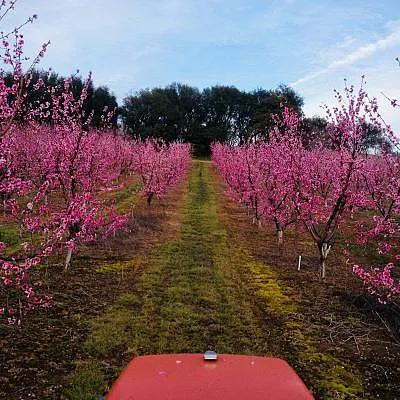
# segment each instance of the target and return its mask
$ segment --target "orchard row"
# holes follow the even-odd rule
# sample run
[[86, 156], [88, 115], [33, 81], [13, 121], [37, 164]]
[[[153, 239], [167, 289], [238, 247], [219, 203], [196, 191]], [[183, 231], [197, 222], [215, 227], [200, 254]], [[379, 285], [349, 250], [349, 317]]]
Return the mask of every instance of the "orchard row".
[[[276, 227], [278, 242], [282, 242], [285, 229], [292, 224], [296, 224], [309, 234], [319, 251], [322, 279], [326, 276], [328, 254], [339, 233], [348, 239], [342, 250], [353, 263], [353, 271], [365, 284], [369, 292], [377, 297], [380, 302], [391, 301], [400, 298], [400, 282], [398, 276], [400, 253], [399, 243], [400, 187], [400, 157], [381, 148], [374, 154], [369, 153], [363, 144], [366, 126], [374, 126], [381, 130], [396, 148], [398, 143], [390, 128], [385, 125], [379, 114], [375, 100], [370, 100], [362, 86], [357, 93], [353, 87], [346, 87], [343, 95], [337, 93], [338, 106], [332, 110], [327, 109], [328, 124], [326, 137], [310, 148], [303, 144], [299, 130], [301, 126], [301, 118], [288, 108], [283, 109], [282, 117], [274, 116], [275, 125], [267, 142], [262, 141], [234, 147], [220, 144], [213, 145], [213, 160], [224, 179], [231, 198], [247, 207], [256, 222], [271, 224]], [[381, 265], [362, 267], [348, 249], [350, 245], [359, 245], [371, 244], [382, 261]]]
[[[92, 128], [93, 111], [88, 112], [86, 104], [91, 83], [91, 73], [79, 94], [74, 96], [73, 76], [56, 85], [46, 85], [43, 79], [35, 81], [32, 71], [45, 55], [49, 42], [42, 45], [36, 57], [31, 58], [24, 56], [24, 37], [20, 29], [36, 20], [36, 14], [8, 31], [2, 29], [0, 33], [0, 59], [3, 65], [0, 75], [0, 192], [2, 212], [0, 238], [0, 315], [11, 323], [18, 321], [24, 313], [39, 307], [51, 307], [52, 301], [50, 297], [38, 292], [29, 275], [30, 269], [42, 263], [44, 258], [66, 250], [65, 269], [69, 267], [73, 253], [83, 243], [107, 237], [118, 229], [126, 229], [127, 215], [119, 215], [105, 193], [123, 188], [131, 174], [135, 174], [142, 182], [138, 194], [146, 196], [149, 204], [154, 197], [159, 198], [182, 179], [190, 166], [191, 154], [190, 145], [173, 143], [169, 145], [153, 141], [141, 142], [129, 140], [120, 133], [107, 128], [116, 111], [104, 108], [101, 123], [104, 129], [96, 130]], [[0, 23], [4, 22], [14, 9], [17, 0], [5, 0], [0, 3]], [[11, 243], [7, 231], [19, 231], [22, 244]], [[31, 94], [37, 94], [35, 102], [28, 101]], [[31, 66], [23, 65], [31, 61]]]
[[160, 198], [182, 179], [190, 166], [191, 150], [188, 144], [176, 144], [166, 145], [152, 141], [143, 142], [133, 141], [117, 133], [109, 131], [84, 130], [77, 126], [73, 127], [64, 125], [46, 126], [32, 123], [24, 127], [12, 126], [3, 137], [1, 148], [1, 174], [0, 193], [3, 199], [3, 224], [19, 228], [21, 237], [30, 238], [22, 242], [20, 251], [10, 253], [6, 242], [0, 240], [1, 284], [2, 298], [8, 303], [0, 305], [0, 313], [15, 322], [16, 315], [40, 306], [48, 308], [51, 304], [51, 297], [39, 296], [30, 281], [28, 272], [31, 267], [40, 264], [46, 256], [66, 251], [65, 269], [69, 268], [72, 254], [83, 243], [106, 238], [117, 230], [126, 230], [127, 215], [119, 215], [106, 195], [110, 191], [121, 190], [130, 175], [135, 175], [141, 182], [138, 194], [146, 197], [149, 204], [153, 198]]

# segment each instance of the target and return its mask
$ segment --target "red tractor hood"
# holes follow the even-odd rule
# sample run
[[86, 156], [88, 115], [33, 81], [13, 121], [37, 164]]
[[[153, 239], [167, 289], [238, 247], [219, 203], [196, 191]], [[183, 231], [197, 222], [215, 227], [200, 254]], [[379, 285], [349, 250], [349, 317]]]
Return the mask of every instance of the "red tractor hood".
[[132, 360], [115, 383], [105, 400], [235, 400], [310, 400], [314, 398], [294, 371], [286, 362], [280, 359], [255, 356], [231, 355], [220, 354], [216, 361], [205, 361], [202, 354], [171, 354], [165, 355], [140, 356]]

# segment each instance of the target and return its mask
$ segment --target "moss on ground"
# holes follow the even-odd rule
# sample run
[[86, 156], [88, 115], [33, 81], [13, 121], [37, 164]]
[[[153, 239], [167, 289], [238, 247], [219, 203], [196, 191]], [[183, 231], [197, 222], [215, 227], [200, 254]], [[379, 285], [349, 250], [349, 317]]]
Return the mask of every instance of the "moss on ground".
[[122, 273], [125, 271], [131, 271], [131, 272], [139, 268], [144, 262], [143, 258], [139, 257], [137, 259], [112, 263], [105, 263], [97, 266], [94, 271], [98, 273]]
[[103, 393], [107, 385], [107, 381], [102, 371], [101, 365], [96, 362], [79, 366], [71, 381], [70, 388], [67, 390], [66, 395], [67, 399], [72, 400], [99, 400], [99, 394]]
[[[320, 352], [317, 348], [316, 343], [315, 333], [300, 320], [295, 302], [289, 297], [293, 290], [279, 284], [277, 275], [269, 266], [254, 261], [243, 262], [243, 271], [248, 285], [254, 288], [257, 296], [265, 301], [266, 309], [277, 316], [280, 320], [283, 328], [283, 338], [289, 343], [292, 351], [288, 360], [307, 380], [319, 398], [324, 399], [357, 399], [362, 395], [361, 374], [344, 362], [328, 354]], [[246, 254], [246, 250], [242, 249], [240, 254]], [[252, 258], [247, 254], [247, 260]]]
[[35, 242], [39, 241], [41, 237], [38, 235], [32, 235], [25, 233], [21, 235], [21, 231], [20, 227], [16, 224], [10, 223], [2, 223], [0, 231], [0, 242], [3, 242], [7, 244], [7, 247], [5, 253], [8, 257], [16, 256], [19, 252], [20, 254], [22, 250], [21, 244], [24, 242], [31, 243], [31, 241]]
[[[276, 272], [254, 258], [244, 244], [234, 242], [223, 225], [218, 215], [218, 205], [215, 192], [211, 182], [209, 163], [198, 161], [193, 165], [189, 185], [189, 192], [183, 208], [183, 217], [180, 233], [173, 240], [157, 246], [148, 256], [148, 260], [143, 264], [137, 281], [129, 293], [122, 293], [115, 304], [104, 313], [88, 321], [90, 333], [84, 346], [92, 359], [97, 360], [100, 369], [99, 380], [88, 378], [96, 389], [102, 373], [110, 385], [118, 372], [130, 358], [136, 355], [165, 353], [202, 352], [207, 349], [214, 349], [221, 353], [230, 353], [284, 356], [295, 368], [312, 388], [320, 399], [356, 399], [361, 392], [359, 374], [343, 362], [318, 350], [316, 335], [301, 319], [296, 312], [296, 305], [291, 296], [294, 290], [281, 286]], [[131, 265], [127, 262], [100, 267], [97, 272], [118, 273]], [[101, 367], [103, 360], [108, 360], [108, 372]], [[88, 388], [91, 394], [94, 389]]]
[[[196, 163], [192, 173], [189, 194], [183, 210], [184, 215], [180, 235], [171, 242], [158, 246], [149, 257], [150, 262], [144, 269], [132, 294], [125, 294], [122, 301], [112, 307], [109, 312], [91, 321], [91, 334], [85, 345], [92, 355], [106, 356], [122, 346], [129, 355], [177, 352], [201, 352], [212, 347], [220, 352], [252, 353], [262, 353], [266, 351], [261, 344], [262, 332], [248, 302], [243, 301], [243, 293], [239, 291], [234, 283], [227, 280], [216, 260], [222, 259], [219, 253], [222, 239], [225, 248], [226, 233], [218, 224], [215, 202], [211, 197], [211, 190], [208, 182], [207, 169], [200, 163]], [[134, 299], [133, 304], [128, 300], [131, 295]]]

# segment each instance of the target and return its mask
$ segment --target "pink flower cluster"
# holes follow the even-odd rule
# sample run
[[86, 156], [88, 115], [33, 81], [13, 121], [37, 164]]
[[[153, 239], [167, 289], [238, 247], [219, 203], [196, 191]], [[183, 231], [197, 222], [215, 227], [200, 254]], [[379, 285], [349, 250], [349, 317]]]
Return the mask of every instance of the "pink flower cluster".
[[10, 297], [10, 287], [20, 288], [25, 297], [24, 310], [31, 310], [39, 305], [48, 306], [48, 302], [35, 297], [33, 287], [27, 288], [28, 282], [27, 271], [40, 262], [41, 258], [66, 247], [72, 252], [81, 243], [107, 236], [124, 225], [126, 217], [115, 214], [113, 206], [99, 196], [99, 191], [113, 187], [131, 163], [132, 149], [131, 143], [124, 137], [111, 132], [85, 131], [77, 125], [71, 130], [71, 125], [59, 125], [47, 126], [30, 123], [29, 129], [12, 125], [2, 139], [1, 149], [6, 161], [3, 165], [3, 171], [0, 189], [2, 195], [7, 197], [3, 204], [5, 215], [11, 222], [19, 224], [22, 231], [40, 235], [41, 241], [31, 246], [25, 246], [25, 250], [29, 250], [20, 263], [4, 257], [1, 261], [0, 277]]
[[[107, 237], [118, 229], [124, 229], [128, 216], [117, 214], [113, 205], [102, 193], [121, 188], [127, 174], [139, 173], [143, 181], [142, 194], [148, 197], [149, 204], [152, 197], [160, 197], [181, 180], [190, 166], [191, 149], [189, 145], [175, 143], [170, 145], [148, 141], [143, 143], [129, 140], [120, 133], [109, 130], [107, 126], [115, 111], [105, 108], [102, 118], [104, 129], [96, 130], [90, 128], [93, 113], [85, 114], [84, 107], [91, 79], [90, 73], [80, 94], [74, 98], [71, 77], [58, 87], [45, 87], [42, 80], [32, 86], [30, 70], [44, 55], [49, 43], [44, 44], [27, 72], [23, 72], [23, 50], [24, 40], [19, 28], [36, 19], [36, 14], [8, 33], [0, 33], [3, 45], [0, 56], [6, 66], [13, 71], [13, 81], [10, 86], [0, 76], [0, 193], [2, 197], [3, 221], [19, 225], [21, 234], [29, 234], [31, 241], [21, 243], [21, 250], [11, 255], [7, 243], [0, 241], [0, 296], [7, 305], [0, 305], [0, 314], [13, 324], [24, 312], [51, 305], [51, 297], [41, 295], [29, 277], [29, 270], [40, 264], [43, 258], [66, 248], [67, 252], [65, 267], [69, 266], [72, 254], [82, 243]], [[25, 101], [30, 90], [45, 92], [46, 101], [40, 101], [32, 107]], [[14, 7], [15, 0], [0, 2], [0, 23]]]
[[133, 144], [133, 157], [132, 168], [141, 178], [143, 185], [139, 193], [147, 198], [149, 206], [153, 198], [159, 198], [165, 195], [168, 190], [175, 186], [183, 179], [190, 167], [191, 163], [191, 146], [188, 144], [176, 143], [172, 143], [168, 145], [154, 140], [149, 140], [142, 142], [138, 141]]
[[[362, 86], [357, 93], [353, 87], [346, 87], [343, 94], [336, 92], [338, 106], [332, 109], [326, 109], [328, 122], [325, 136], [311, 148], [303, 146], [300, 117], [287, 108], [283, 108], [281, 117], [273, 116], [275, 126], [269, 134], [269, 142], [259, 141], [235, 147], [219, 144], [213, 146], [213, 160], [224, 179], [230, 196], [247, 207], [255, 220], [274, 224], [278, 233], [278, 240], [282, 241], [283, 231], [289, 224], [296, 223], [310, 234], [319, 251], [322, 277], [325, 277], [326, 260], [338, 231], [360, 216], [365, 220], [365, 212], [375, 215], [373, 220], [357, 224], [356, 233], [358, 244], [373, 239], [377, 245], [377, 252], [384, 254], [397, 249], [399, 226], [394, 216], [400, 214], [400, 158], [396, 155], [390, 154], [383, 148], [378, 156], [366, 152], [363, 140], [367, 121], [382, 131], [389, 140], [394, 136], [390, 129], [380, 123], [376, 100], [370, 100]], [[373, 275], [381, 284], [373, 286], [375, 294], [380, 286], [393, 297], [399, 293], [393, 274], [397, 260], [385, 267], [381, 274], [376, 267], [370, 274], [358, 266], [354, 270], [362, 280], [371, 284]]]
[[364, 283], [369, 293], [377, 298], [380, 303], [385, 304], [389, 301], [395, 300], [400, 294], [400, 280], [395, 280], [392, 274], [392, 271], [395, 267], [394, 263], [389, 262], [384, 268], [372, 268], [369, 272], [358, 265], [354, 265], [353, 271]]

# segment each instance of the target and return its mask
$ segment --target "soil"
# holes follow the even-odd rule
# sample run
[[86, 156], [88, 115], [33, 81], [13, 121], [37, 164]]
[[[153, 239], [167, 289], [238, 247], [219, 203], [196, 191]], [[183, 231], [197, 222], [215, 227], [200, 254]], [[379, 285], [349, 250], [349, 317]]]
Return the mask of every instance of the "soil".
[[[213, 235], [225, 235], [228, 244], [238, 248], [255, 263], [268, 266], [277, 282], [279, 294], [284, 300], [273, 308], [259, 295], [252, 283], [251, 273], [238, 269], [224, 276], [225, 281], [235, 296], [242, 296], [244, 306], [249, 310], [245, 318], [254, 318], [254, 324], [242, 331], [252, 340], [236, 339], [242, 328], [232, 324], [231, 340], [238, 342], [221, 345], [224, 350], [239, 351], [278, 356], [287, 359], [318, 399], [400, 399], [400, 313], [397, 307], [379, 305], [366, 295], [339, 250], [334, 248], [328, 258], [327, 277], [323, 282], [319, 277], [317, 251], [310, 239], [302, 232], [292, 229], [285, 231], [283, 246], [278, 245], [275, 230], [253, 225], [245, 209], [229, 200], [224, 193], [224, 185], [208, 162], [197, 162], [202, 164], [209, 173], [204, 180], [214, 192], [216, 202], [206, 207], [215, 207], [219, 225], [214, 227]], [[121, 233], [105, 243], [93, 243], [83, 248], [74, 256], [71, 269], [67, 272], [63, 272], [62, 259], [54, 259], [41, 269], [34, 271], [33, 279], [55, 299], [55, 307], [50, 310], [32, 313], [23, 317], [22, 325], [0, 325], [0, 398], [13, 400], [66, 398], [65, 391], [79, 366], [92, 357], [84, 344], [92, 333], [93, 325], [89, 322], [109, 313], [123, 294], [144, 288], [147, 269], [152, 269], [150, 256], [157, 248], [169, 244], [181, 234], [186, 235], [189, 228], [191, 235], [198, 226], [190, 226], [181, 231], [184, 218], [190, 215], [187, 200], [193, 184], [189, 179], [163, 199], [148, 207], [144, 199], [139, 200], [130, 221], [131, 233]], [[322, 374], [317, 367], [326, 360], [338, 362], [337, 367], [346, 368], [360, 378], [362, 389], [355, 394], [343, 390], [338, 382], [336, 391], [325, 392], [322, 388]], [[141, 348], [129, 351], [125, 345], [102, 357], [96, 356], [111, 383], [132, 355], [141, 353]], [[207, 332], [215, 336], [214, 345], [218, 348], [218, 335], [223, 331], [219, 321], [212, 321], [213, 326], [207, 325]], [[194, 310], [219, 308], [217, 304], [206, 303], [193, 305]], [[164, 286], [174, 285], [173, 277], [165, 275]], [[165, 290], [159, 299], [153, 292], [152, 304], [168, 296]], [[165, 348], [167, 352], [180, 350], [177, 345]], [[302, 256], [301, 270], [297, 270], [299, 254]], [[231, 317], [221, 310], [221, 314], [229, 322]], [[243, 258], [235, 260], [232, 255], [232, 263], [241, 263]], [[218, 257], [228, 254], [221, 250]], [[201, 250], [202, 243], [194, 243]], [[299, 330], [304, 337], [301, 344]], [[212, 262], [206, 256], [204, 263]], [[200, 202], [209, 201], [199, 197]]]
[[[259, 227], [251, 224], [251, 219], [243, 208], [232, 202], [220, 202], [220, 212], [234, 240], [245, 243], [256, 257], [272, 268], [279, 277], [278, 282], [284, 287], [293, 289], [290, 295], [296, 303], [297, 307], [296, 315], [291, 317], [302, 321], [317, 340], [319, 351], [324, 354], [330, 354], [345, 362], [347, 366], [353, 367], [360, 372], [363, 391], [358, 397], [368, 399], [400, 399], [400, 308], [396, 305], [381, 305], [367, 295], [358, 280], [352, 272], [352, 267], [341, 253], [340, 246], [334, 247], [328, 257], [327, 276], [323, 282], [319, 276], [317, 248], [305, 233], [293, 228], [286, 231], [283, 245], [278, 245], [277, 234], [273, 227]], [[281, 349], [281, 355], [285, 358], [292, 360], [292, 365], [296, 365], [296, 358], [291, 354], [293, 350], [289, 338], [286, 349]], [[223, 197], [224, 187], [219, 176], [214, 176], [219, 197]], [[318, 398], [354, 398], [320, 394], [316, 387], [314, 391]], [[298, 371], [311, 387], [312, 372], [301, 373], [300, 367]], [[298, 272], [298, 261], [301, 254], [301, 268]]]
[[179, 226], [180, 208], [186, 189], [184, 183], [163, 199], [149, 207], [144, 198], [139, 198], [129, 222], [130, 233], [120, 233], [106, 242], [93, 243], [80, 249], [78, 253], [73, 256], [70, 270], [65, 272], [63, 266], [63, 257], [51, 259], [41, 270], [32, 271], [32, 281], [36, 282], [44, 292], [52, 295], [55, 305], [52, 309], [28, 314], [24, 317], [20, 326], [0, 323], [0, 399], [14, 400], [37, 399], [60, 399], [84, 352], [82, 346], [88, 335], [88, 325], [84, 322], [91, 317], [101, 314], [121, 293], [125, 293], [134, 283], [141, 267], [140, 262], [135, 268], [116, 273], [92, 273], [95, 268], [134, 259], [141, 259], [144, 266], [146, 256], [151, 248], [174, 236]]

